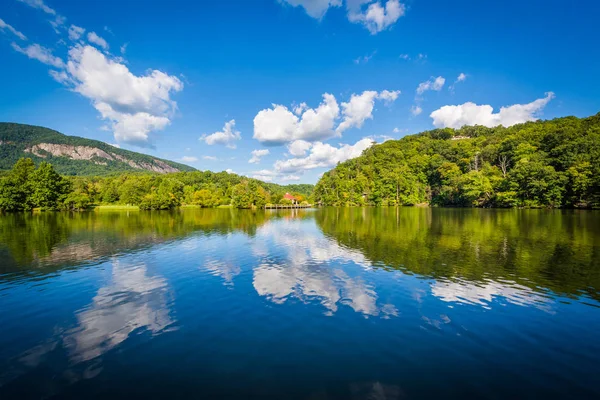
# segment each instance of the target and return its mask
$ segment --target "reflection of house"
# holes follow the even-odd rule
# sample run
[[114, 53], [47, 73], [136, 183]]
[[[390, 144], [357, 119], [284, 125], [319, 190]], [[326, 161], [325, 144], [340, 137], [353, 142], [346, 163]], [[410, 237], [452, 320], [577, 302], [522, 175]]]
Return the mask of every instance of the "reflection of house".
[[298, 199], [294, 196], [288, 193], [287, 193], [282, 197], [285, 199], [291, 201], [292, 204], [298, 204]]

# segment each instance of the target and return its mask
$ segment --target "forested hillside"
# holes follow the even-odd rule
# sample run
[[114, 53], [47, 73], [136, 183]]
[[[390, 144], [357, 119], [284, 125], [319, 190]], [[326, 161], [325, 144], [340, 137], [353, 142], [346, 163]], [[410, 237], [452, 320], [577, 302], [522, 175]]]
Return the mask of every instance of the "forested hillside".
[[60, 176], [51, 165], [43, 160], [37, 168], [29, 157], [18, 160], [13, 167], [4, 177], [0, 177], [0, 211], [26, 211], [38, 208], [45, 210], [83, 210], [93, 205], [133, 205], [145, 210], [159, 210], [170, 209], [184, 205], [191, 205], [203, 207], [213, 207], [229, 205], [239, 208], [260, 208], [270, 203], [281, 204], [287, 201], [282, 197], [288, 192], [294, 194], [299, 201], [306, 201], [312, 192], [313, 185], [294, 185], [284, 186], [260, 181], [225, 172], [214, 173], [209, 171], [199, 171], [162, 174], [144, 172], [119, 174], [114, 176], [96, 177]]
[[568, 117], [516, 125], [508, 128], [501, 127], [466, 126], [460, 129], [437, 129], [376, 145], [366, 150], [362, 156], [345, 162], [323, 175], [315, 188], [314, 199], [326, 205], [412, 205], [424, 203], [443, 206], [478, 207], [559, 207], [600, 208], [600, 113], [588, 118]]
[[8, 170], [22, 157], [31, 158], [37, 166], [43, 161], [49, 162], [59, 174], [91, 176], [131, 171], [151, 171], [161, 173], [184, 171], [192, 171], [196, 169], [186, 165], [118, 148], [103, 142], [74, 136], [68, 136], [47, 128], [13, 123], [0, 123], [0, 170]]

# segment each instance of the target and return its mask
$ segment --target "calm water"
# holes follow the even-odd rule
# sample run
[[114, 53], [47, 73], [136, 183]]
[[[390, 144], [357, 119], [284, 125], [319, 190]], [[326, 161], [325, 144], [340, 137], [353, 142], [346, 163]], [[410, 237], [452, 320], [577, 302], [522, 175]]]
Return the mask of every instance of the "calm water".
[[0, 399], [55, 398], [214, 398], [335, 399], [476, 398], [504, 399], [527, 398], [600, 398], [600, 212], [520, 210], [462, 210], [405, 208], [373, 209], [367, 208], [258, 212], [223, 209], [146, 213], [60, 213], [0, 215]]

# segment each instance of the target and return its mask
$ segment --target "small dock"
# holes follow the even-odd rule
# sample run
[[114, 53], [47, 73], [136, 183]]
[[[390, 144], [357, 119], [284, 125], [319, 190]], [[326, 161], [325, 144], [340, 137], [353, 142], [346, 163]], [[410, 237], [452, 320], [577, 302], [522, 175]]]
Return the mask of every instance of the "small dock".
[[308, 208], [312, 208], [312, 205], [300, 205], [294, 204], [296, 205], [267, 205], [266, 204], [265, 209], [293, 209]]

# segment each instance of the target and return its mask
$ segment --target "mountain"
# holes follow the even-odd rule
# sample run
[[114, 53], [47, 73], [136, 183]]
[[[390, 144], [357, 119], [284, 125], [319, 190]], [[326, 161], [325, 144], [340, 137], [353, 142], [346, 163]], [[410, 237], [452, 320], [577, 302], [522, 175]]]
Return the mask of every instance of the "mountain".
[[326, 205], [411, 205], [424, 204], [459, 207], [547, 207], [600, 208], [600, 113], [587, 118], [568, 117], [519, 124], [509, 127], [466, 126], [459, 129], [446, 128], [433, 130], [372, 146], [360, 156], [340, 164], [323, 175], [315, 187], [314, 199]]
[[68, 136], [48, 128], [14, 123], [0, 123], [0, 170], [9, 170], [20, 157], [30, 157], [36, 165], [43, 161], [51, 163], [58, 172], [65, 175], [79, 175], [83, 176], [104, 175], [128, 171], [148, 171], [160, 173], [187, 171], [195, 171], [193, 167], [135, 152], [121, 149], [100, 141], [73, 136]]

